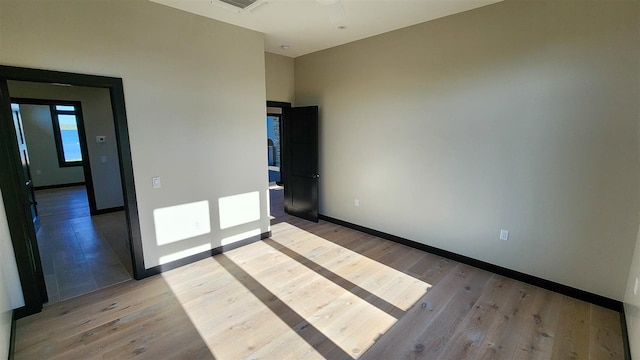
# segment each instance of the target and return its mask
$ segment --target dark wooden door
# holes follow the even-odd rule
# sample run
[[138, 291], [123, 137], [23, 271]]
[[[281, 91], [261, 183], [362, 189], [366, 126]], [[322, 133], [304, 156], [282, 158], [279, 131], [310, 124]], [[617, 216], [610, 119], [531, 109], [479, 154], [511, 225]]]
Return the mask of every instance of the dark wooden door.
[[318, 106], [309, 106], [284, 109], [284, 118], [283, 135], [285, 155], [283, 159], [284, 191], [284, 201], [285, 211], [289, 214], [303, 218], [311, 221], [318, 222], [318, 184], [319, 180], [318, 165]]
[[11, 104], [14, 125], [22, 168], [28, 198], [30, 205], [31, 216], [33, 221], [36, 225], [36, 231], [37, 229], [37, 203], [35, 199], [35, 192], [30, 169], [29, 157], [24, 130], [23, 123], [18, 104]]
[[8, 90], [7, 82], [2, 74], [2, 66], [0, 66], [0, 165], [3, 169], [0, 173], [0, 185], [10, 234], [15, 254], [25, 305], [15, 310], [15, 317], [19, 318], [41, 311], [43, 303], [48, 302], [43, 270], [37, 242], [36, 233], [33, 221], [34, 213], [30, 199], [34, 198], [29, 194], [31, 189], [26, 186], [31, 186], [25, 173], [25, 166], [28, 162], [23, 162], [25, 142], [24, 133], [20, 116], [14, 112], [15, 107], [11, 105]]

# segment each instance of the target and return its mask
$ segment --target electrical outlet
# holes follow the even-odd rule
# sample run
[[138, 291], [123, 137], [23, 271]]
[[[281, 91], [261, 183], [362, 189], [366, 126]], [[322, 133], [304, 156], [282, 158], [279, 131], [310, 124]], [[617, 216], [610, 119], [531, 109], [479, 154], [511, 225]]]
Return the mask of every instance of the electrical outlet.
[[500, 232], [500, 240], [502, 240], [507, 241], [509, 238], [509, 231], [504, 229], [501, 229]]

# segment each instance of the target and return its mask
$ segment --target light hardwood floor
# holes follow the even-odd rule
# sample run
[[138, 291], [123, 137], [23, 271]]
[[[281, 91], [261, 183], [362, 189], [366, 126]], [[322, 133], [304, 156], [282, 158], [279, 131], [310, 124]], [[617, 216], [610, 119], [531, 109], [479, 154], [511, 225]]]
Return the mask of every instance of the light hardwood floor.
[[417, 250], [322, 221], [317, 224], [279, 214], [274, 221], [271, 238], [140, 281], [131, 281], [47, 307], [42, 313], [17, 321], [16, 359], [287, 359], [623, 359], [619, 314], [612, 311]]

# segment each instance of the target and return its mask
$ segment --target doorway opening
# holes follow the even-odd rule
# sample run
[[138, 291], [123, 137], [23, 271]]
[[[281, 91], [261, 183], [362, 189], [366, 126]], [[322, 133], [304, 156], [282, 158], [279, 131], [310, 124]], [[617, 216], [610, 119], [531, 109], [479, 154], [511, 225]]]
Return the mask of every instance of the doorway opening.
[[281, 133], [280, 131], [282, 114], [271, 114], [267, 113], [267, 141], [268, 161], [269, 183], [271, 185], [281, 184], [281, 174], [280, 170], [281, 162]]
[[292, 107], [290, 103], [282, 102], [267, 101], [266, 115], [267, 131], [267, 149], [268, 157], [267, 161], [269, 184], [269, 191], [270, 217], [272, 225], [282, 221], [285, 215], [284, 204], [284, 179], [282, 175], [283, 153], [282, 145], [283, 133], [282, 135], [285, 109]]
[[[118, 156], [102, 155], [93, 158], [99, 160], [93, 170], [117, 164], [119, 168], [117, 180], [105, 182], [110, 186], [120, 189], [122, 196], [120, 210], [124, 209], [125, 226], [123, 230], [128, 241], [131, 266], [134, 278], [139, 279], [152, 275], [144, 266], [140, 228], [126, 114], [122, 79], [110, 77], [0, 65], [0, 160], [3, 170], [0, 174], [0, 186], [13, 247], [24, 299], [24, 306], [16, 310], [16, 318], [21, 318], [41, 311], [43, 304], [48, 301], [40, 250], [34, 224], [31, 218], [30, 205], [26, 183], [22, 168], [20, 154], [16, 145], [16, 134], [12, 121], [11, 102], [8, 83], [12, 81], [30, 82], [68, 87], [87, 87], [106, 90], [110, 97], [108, 106], [111, 111], [110, 123], [116, 128], [111, 139]], [[109, 203], [110, 196], [100, 198], [101, 191], [96, 191], [97, 212], [114, 210], [119, 207]], [[101, 136], [95, 136], [95, 146], [99, 146]], [[103, 180], [101, 175], [92, 178]]]
[[[118, 156], [115, 143], [115, 132], [109, 91], [105, 89], [82, 87], [62, 87], [49, 84], [18, 81], [9, 81], [9, 95], [20, 95], [11, 99], [14, 118], [18, 117], [21, 131], [18, 141], [19, 146], [24, 148], [23, 164], [27, 169], [24, 174], [32, 185], [30, 203], [38, 215], [35, 229], [48, 302], [51, 304], [132, 279], [131, 253], [123, 204], [122, 189], [116, 189], [108, 183], [121, 184]], [[96, 136], [96, 145], [88, 143], [87, 134], [95, 135], [98, 130], [102, 135]], [[106, 196], [116, 201], [105, 202], [101, 200]], [[93, 177], [99, 178], [94, 185]], [[21, 139], [26, 144], [20, 145]], [[116, 162], [110, 165], [109, 160]]]
[[[271, 116], [274, 123], [275, 115], [279, 115], [280, 144], [280, 167], [281, 183], [278, 189], [270, 189], [270, 193], [282, 189], [283, 205], [283, 213], [303, 218], [318, 223], [318, 204], [319, 164], [318, 133], [319, 115], [318, 106], [291, 107], [290, 103], [275, 102], [267, 101], [267, 121]], [[273, 224], [276, 217], [272, 213], [271, 218]]]

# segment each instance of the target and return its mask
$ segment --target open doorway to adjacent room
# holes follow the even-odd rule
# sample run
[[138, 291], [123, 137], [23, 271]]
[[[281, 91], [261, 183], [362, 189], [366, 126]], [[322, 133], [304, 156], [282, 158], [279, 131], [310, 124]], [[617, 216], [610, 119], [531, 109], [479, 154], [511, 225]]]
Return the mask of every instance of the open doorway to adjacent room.
[[125, 214], [111, 97], [108, 89], [19, 81], [7, 81], [18, 141], [31, 191], [31, 204], [37, 215], [34, 219], [37, 241], [49, 305], [131, 279], [133, 274], [128, 230]]
[[284, 207], [284, 180], [282, 174], [283, 155], [282, 146], [282, 133], [284, 118], [284, 108], [292, 107], [290, 103], [268, 101], [266, 110], [267, 140], [267, 150], [268, 156], [267, 161], [269, 182], [270, 212], [271, 223], [274, 224], [281, 221], [285, 214]]
[[281, 185], [281, 152], [280, 133], [282, 114], [267, 113], [267, 139], [268, 161], [268, 166], [269, 184], [270, 186], [278, 184]]

